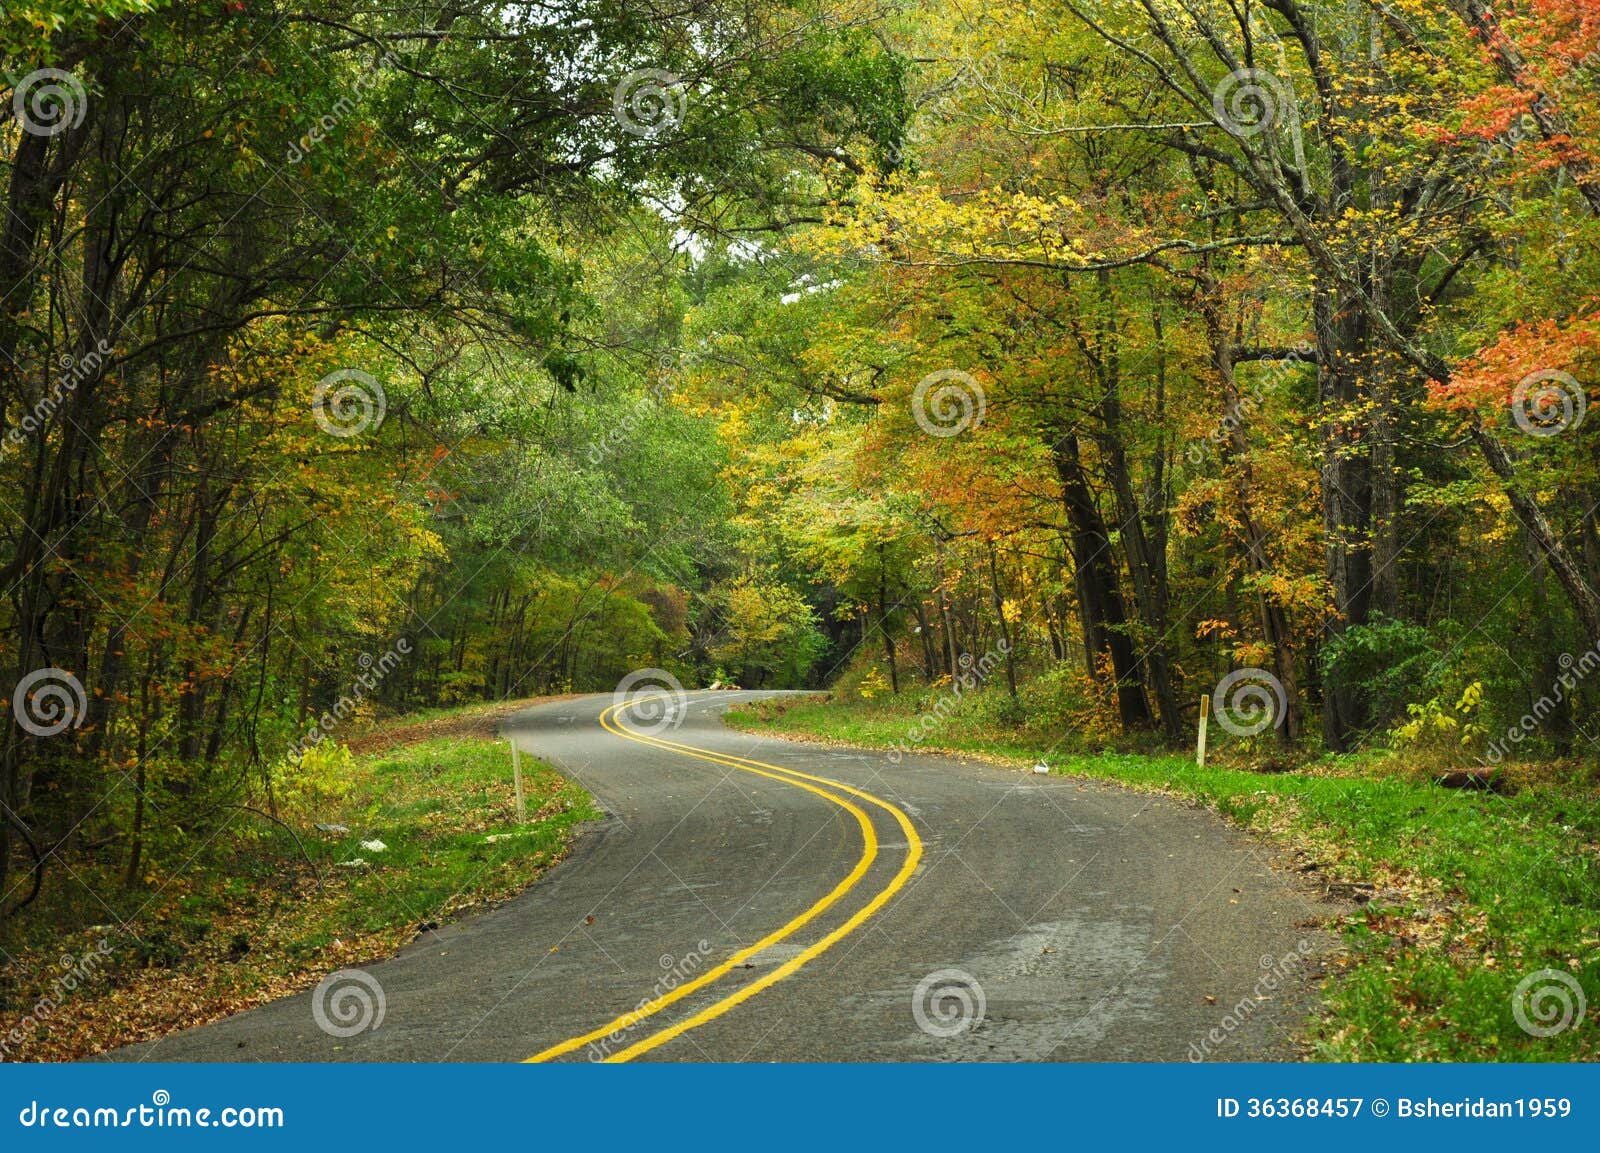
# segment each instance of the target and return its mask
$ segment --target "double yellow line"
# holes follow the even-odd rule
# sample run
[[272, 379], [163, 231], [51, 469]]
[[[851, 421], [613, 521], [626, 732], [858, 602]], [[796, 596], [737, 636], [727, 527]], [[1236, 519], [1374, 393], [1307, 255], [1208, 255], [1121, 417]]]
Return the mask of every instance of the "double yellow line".
[[529, 1062], [546, 1062], [619, 1032], [623, 1032], [744, 965], [751, 958], [796, 933], [849, 893], [863, 878], [878, 856], [879, 842], [871, 820], [864, 810], [846, 797], [853, 797], [890, 814], [905, 835], [907, 856], [890, 882], [845, 922], [783, 964], [705, 1008], [604, 1058], [608, 1062], [625, 1062], [646, 1053], [691, 1030], [711, 1021], [794, 973], [862, 925], [906, 885], [921, 859], [923, 845], [912, 823], [901, 809], [871, 794], [833, 780], [758, 761], [705, 750], [628, 730], [620, 723], [619, 714], [628, 704], [607, 707], [598, 718], [603, 728], [624, 739], [750, 773], [803, 789], [843, 808], [855, 818], [863, 838], [863, 852], [852, 870], [825, 896], [784, 925], [698, 977], [593, 1030], [571, 1038], [527, 1058]]

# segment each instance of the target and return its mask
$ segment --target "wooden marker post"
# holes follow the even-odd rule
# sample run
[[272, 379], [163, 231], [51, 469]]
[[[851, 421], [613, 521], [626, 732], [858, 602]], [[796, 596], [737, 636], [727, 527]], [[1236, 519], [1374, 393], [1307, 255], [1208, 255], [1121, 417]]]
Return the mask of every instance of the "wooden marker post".
[[518, 823], [526, 823], [526, 815], [525, 798], [519, 750], [513, 739], [510, 743], [513, 763], [515, 794]]
[[1205, 766], [1207, 734], [1210, 699], [1210, 695], [1203, 695], [1200, 703], [1197, 744], [1197, 764], [1201, 769]]

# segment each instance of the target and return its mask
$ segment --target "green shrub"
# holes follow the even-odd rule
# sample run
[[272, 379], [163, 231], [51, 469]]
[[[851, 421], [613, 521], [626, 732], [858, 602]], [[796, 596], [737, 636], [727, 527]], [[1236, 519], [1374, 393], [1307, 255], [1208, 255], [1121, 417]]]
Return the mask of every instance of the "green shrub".
[[307, 818], [314, 817], [336, 806], [349, 795], [352, 785], [353, 757], [347, 745], [329, 740], [324, 740], [303, 751], [298, 760], [286, 759], [275, 766], [272, 775], [274, 797], [281, 810]]

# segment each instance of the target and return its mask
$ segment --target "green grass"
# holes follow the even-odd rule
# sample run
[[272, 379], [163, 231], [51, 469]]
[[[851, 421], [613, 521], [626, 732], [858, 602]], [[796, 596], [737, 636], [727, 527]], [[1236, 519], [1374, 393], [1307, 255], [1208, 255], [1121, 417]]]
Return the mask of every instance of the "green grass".
[[[324, 870], [348, 873], [338, 906], [321, 930], [367, 933], [437, 919], [494, 895], [514, 892], [562, 853], [576, 824], [599, 816], [587, 794], [532, 757], [523, 757], [529, 824], [517, 826], [508, 749], [505, 743], [470, 737], [442, 737], [353, 759], [352, 792], [337, 822], [353, 830], [347, 837], [318, 841], [313, 857]], [[377, 840], [387, 845], [381, 853], [364, 850], [360, 843]], [[359, 859], [364, 865], [340, 864]]]
[[[44, 897], [29, 912], [0, 993], [0, 1040], [32, 1014], [60, 967], [60, 956], [89, 957], [108, 936], [111, 948], [103, 964], [45, 1021], [32, 1024], [21, 1044], [9, 1043], [9, 1059], [36, 1060], [73, 1058], [213, 1019], [311, 985], [331, 970], [378, 961], [439, 923], [518, 893], [563, 855], [578, 825], [599, 815], [587, 793], [532, 757], [522, 757], [528, 822], [517, 824], [509, 747], [475, 732], [414, 740], [414, 718], [399, 718], [407, 742], [355, 757], [328, 747], [287, 778], [276, 799], [280, 823], [243, 811], [210, 838], [203, 854], [186, 842], [152, 847], [142, 885], [124, 889], [118, 853], [85, 854], [50, 876]], [[108, 929], [113, 920], [128, 922], [126, 933]], [[362, 845], [381, 840], [381, 852]]]
[[[1189, 757], [1109, 753], [1049, 753], [1052, 771], [1165, 791], [1198, 800], [1302, 853], [1303, 866], [1341, 892], [1372, 898], [1338, 923], [1347, 946], [1342, 973], [1324, 988], [1324, 1006], [1307, 1028], [1311, 1051], [1319, 1059], [1376, 1061], [1445, 1060], [1563, 1061], [1600, 1059], [1600, 800], [1592, 768], [1578, 766], [1512, 773], [1520, 785], [1513, 796], [1444, 789], [1396, 757], [1326, 758], [1280, 774], [1252, 771], [1225, 744], [1215, 750], [1221, 762], [1200, 770]], [[879, 699], [871, 702], [768, 701], [731, 712], [728, 723], [749, 730], [882, 748], [902, 743], [920, 701]], [[1001, 726], [978, 699], [945, 720], [928, 742], [942, 749], [1030, 765], [1056, 743], [1046, 735]], [[1588, 1019], [1545, 1039], [1526, 1034], [1513, 1015], [1513, 995], [1521, 979], [1543, 968], [1569, 972], [1589, 995]]]

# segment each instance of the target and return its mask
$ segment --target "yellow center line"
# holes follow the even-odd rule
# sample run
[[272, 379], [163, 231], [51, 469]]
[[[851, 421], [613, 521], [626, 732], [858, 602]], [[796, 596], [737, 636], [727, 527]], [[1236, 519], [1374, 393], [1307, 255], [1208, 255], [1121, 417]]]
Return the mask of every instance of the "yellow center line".
[[[681, 985], [589, 1032], [570, 1038], [527, 1058], [527, 1062], [545, 1062], [564, 1055], [616, 1032], [624, 1031], [741, 966], [752, 957], [796, 932], [829, 908], [859, 883], [876, 858], [878, 845], [876, 833], [869, 818], [858, 806], [825, 790], [713, 754], [684, 748], [684, 755], [738, 769], [805, 789], [843, 808], [855, 817], [863, 836], [863, 852], [853, 869], [829, 893], [784, 925], [693, 980]], [[653, 743], [653, 739], [630, 731], [614, 723], [612, 717], [623, 705], [614, 705], [601, 712], [600, 723], [607, 731], [640, 743]]]
[[626, 1062], [716, 1018], [787, 977], [823, 953], [874, 915], [907, 883], [920, 861], [923, 845], [907, 815], [896, 806], [869, 793], [837, 781], [756, 760], [705, 750], [627, 730], [617, 719], [622, 706], [616, 704], [601, 713], [600, 722], [605, 729], [628, 740], [748, 772], [802, 788], [843, 807], [855, 815], [862, 829], [865, 851], [854, 869], [832, 892], [780, 929], [739, 952], [706, 974], [593, 1031], [547, 1049], [527, 1060], [546, 1061], [633, 1025], [730, 972], [761, 951], [793, 934], [837, 901], [859, 881], [876, 856], [878, 841], [871, 823], [859, 808], [827, 790], [834, 789], [868, 802], [892, 815], [907, 839], [907, 857], [891, 881], [861, 909], [833, 931], [769, 973], [685, 1019], [605, 1058], [609, 1062]]

